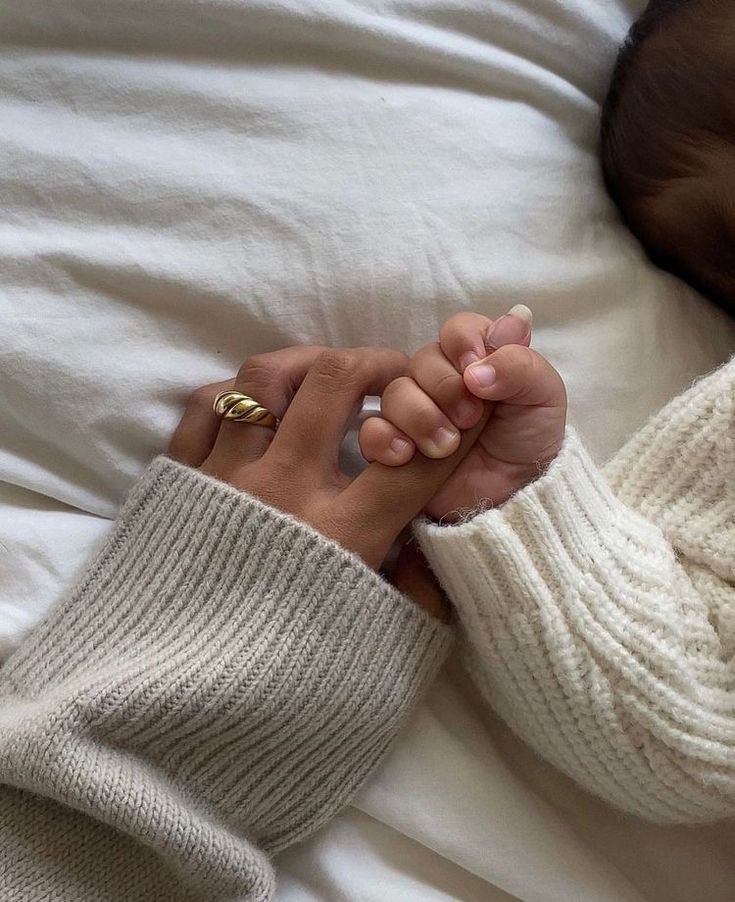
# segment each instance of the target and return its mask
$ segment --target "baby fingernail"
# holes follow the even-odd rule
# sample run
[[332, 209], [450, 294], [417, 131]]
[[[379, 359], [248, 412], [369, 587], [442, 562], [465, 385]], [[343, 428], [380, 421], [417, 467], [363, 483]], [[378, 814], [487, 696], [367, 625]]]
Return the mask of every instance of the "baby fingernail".
[[485, 340], [487, 348], [498, 348], [504, 345], [517, 343], [523, 341], [528, 335], [531, 329], [533, 317], [531, 310], [524, 305], [514, 305], [508, 313], [500, 317], [488, 331]]
[[480, 388], [488, 388], [494, 384], [497, 376], [495, 368], [491, 365], [486, 363], [480, 363], [469, 368], [468, 371]]
[[390, 446], [392, 450], [396, 455], [403, 456], [410, 445], [408, 441], [404, 439], [396, 437], [391, 441]]
[[459, 440], [459, 433], [455, 430], [442, 426], [437, 429], [431, 439], [425, 452], [428, 457], [443, 457], [448, 455], [454, 448]]
[[532, 327], [533, 321], [533, 313], [529, 307], [523, 304], [517, 304], [508, 311], [508, 316], [513, 316], [527, 324], [528, 330]]

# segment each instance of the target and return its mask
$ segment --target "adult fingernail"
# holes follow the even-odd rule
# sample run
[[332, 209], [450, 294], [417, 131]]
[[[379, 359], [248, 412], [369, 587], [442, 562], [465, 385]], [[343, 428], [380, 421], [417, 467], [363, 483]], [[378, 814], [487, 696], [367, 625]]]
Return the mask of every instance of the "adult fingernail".
[[403, 456], [411, 444], [405, 439], [400, 438], [396, 437], [390, 443], [390, 447], [395, 454], [399, 456]]
[[508, 313], [500, 317], [487, 332], [485, 342], [488, 349], [500, 347], [504, 345], [517, 343], [522, 341], [527, 337], [531, 330], [533, 319], [532, 311], [527, 306], [520, 304], [513, 307]]
[[480, 363], [469, 367], [468, 372], [472, 378], [480, 388], [489, 388], [495, 383], [497, 376], [495, 368], [491, 365], [487, 363]]
[[442, 426], [437, 429], [428, 443], [425, 452], [426, 456], [439, 458], [447, 456], [454, 450], [459, 441], [459, 432], [455, 430]]
[[459, 359], [460, 370], [463, 372], [469, 366], [473, 363], [479, 360], [480, 358], [475, 352], [469, 351], [462, 355]]

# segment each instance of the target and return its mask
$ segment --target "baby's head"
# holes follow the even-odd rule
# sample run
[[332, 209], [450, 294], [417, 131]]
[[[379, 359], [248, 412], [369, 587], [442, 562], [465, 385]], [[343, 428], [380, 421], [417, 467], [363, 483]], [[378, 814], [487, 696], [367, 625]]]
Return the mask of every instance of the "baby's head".
[[735, 5], [732, 0], [651, 0], [644, 13], [634, 25], [618, 57], [602, 118], [602, 159], [607, 187], [629, 224], [656, 263], [686, 279], [735, 315]]

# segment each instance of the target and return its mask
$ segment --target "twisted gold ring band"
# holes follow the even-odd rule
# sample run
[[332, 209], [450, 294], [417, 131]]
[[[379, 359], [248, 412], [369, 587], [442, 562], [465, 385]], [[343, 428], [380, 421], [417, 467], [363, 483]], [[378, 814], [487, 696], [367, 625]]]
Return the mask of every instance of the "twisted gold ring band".
[[237, 422], [277, 429], [279, 424], [278, 418], [270, 411], [246, 394], [231, 390], [227, 390], [219, 393], [214, 400], [213, 405], [214, 412], [222, 419]]

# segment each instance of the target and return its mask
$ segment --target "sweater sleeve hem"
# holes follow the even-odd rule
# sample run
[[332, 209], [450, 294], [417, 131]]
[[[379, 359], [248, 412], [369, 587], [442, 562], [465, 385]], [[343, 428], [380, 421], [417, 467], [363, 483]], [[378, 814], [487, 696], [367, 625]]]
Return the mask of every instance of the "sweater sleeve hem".
[[[153, 848], [183, 874], [218, 852], [221, 870], [233, 876], [252, 869], [253, 846], [270, 854], [309, 834], [346, 804], [381, 758], [446, 656], [453, 631], [412, 603], [356, 557], [308, 526], [206, 475], [162, 457], [153, 462], [130, 495], [107, 542], [77, 588], [26, 641], [0, 671], [0, 781], [19, 790], [50, 799], [104, 823]], [[142, 826], [136, 798], [157, 799], [150, 821]], [[190, 849], [172, 848], [169, 837], [173, 831], [191, 837]]]
[[[156, 459], [133, 489], [108, 540], [82, 582], [9, 662], [2, 675], [20, 688], [30, 685], [24, 661], [49, 651], [44, 663], [44, 679], [52, 681], [83, 659], [87, 663], [106, 652], [108, 645], [138, 641], [142, 624], [162, 620], [156, 631], [169, 631], [169, 641], [177, 645], [180, 639], [174, 623], [208, 621], [226, 612], [231, 617], [221, 640], [235, 639], [240, 626], [277, 610], [279, 628], [305, 628], [307, 615], [319, 615], [319, 598], [326, 594], [334, 603], [329, 615], [359, 616], [368, 633], [355, 632], [354, 639], [369, 642], [380, 636], [379, 653], [412, 678], [418, 674], [416, 648], [439, 653], [451, 638], [451, 630], [404, 596], [356, 556], [296, 518], [269, 507], [257, 499], [207, 475], [162, 456]], [[111, 606], [110, 599], [125, 586], [126, 604]], [[384, 618], [401, 622], [401, 630], [386, 630]], [[61, 643], [68, 649], [64, 660], [51, 652]]]
[[447, 528], [421, 522], [417, 528], [421, 547], [459, 613], [469, 668], [484, 695], [515, 731], [546, 758], [596, 794], [637, 815], [661, 822], [708, 821], [730, 812], [731, 800], [721, 788], [731, 780], [732, 726], [728, 665], [721, 659], [718, 640], [691, 579], [662, 530], [618, 499], [571, 430], [560, 455], [541, 479], [523, 489], [501, 507], [481, 513], [468, 522]]

